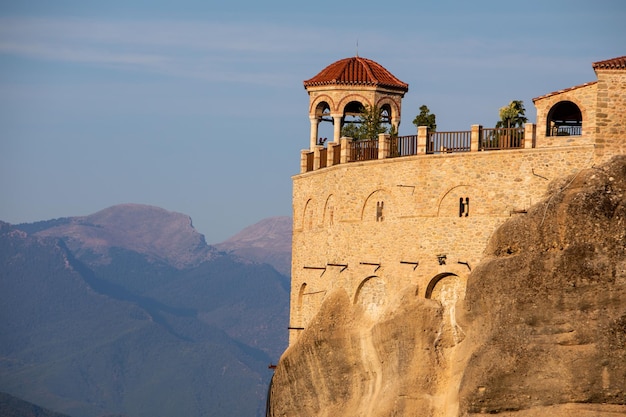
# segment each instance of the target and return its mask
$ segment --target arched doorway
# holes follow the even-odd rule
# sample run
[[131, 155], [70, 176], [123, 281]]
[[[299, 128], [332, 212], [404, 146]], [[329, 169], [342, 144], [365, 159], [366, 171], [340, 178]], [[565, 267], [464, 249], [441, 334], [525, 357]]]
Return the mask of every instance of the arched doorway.
[[578, 136], [582, 134], [582, 114], [578, 106], [574, 103], [570, 101], [562, 101], [555, 104], [548, 113], [547, 122], [547, 136]]
[[456, 320], [456, 307], [457, 301], [465, 299], [465, 282], [457, 275], [453, 273], [448, 272], [441, 273], [432, 278], [427, 287], [425, 296], [429, 299], [437, 300], [441, 304], [442, 310], [442, 322], [441, 330], [436, 343], [441, 346], [446, 347], [451, 347], [456, 345], [462, 341], [465, 337], [464, 331], [458, 324]]
[[386, 287], [384, 282], [380, 277], [374, 276], [370, 276], [362, 281], [358, 287], [354, 299], [354, 305], [360, 305], [368, 315], [373, 318], [378, 317], [384, 309], [386, 301]]

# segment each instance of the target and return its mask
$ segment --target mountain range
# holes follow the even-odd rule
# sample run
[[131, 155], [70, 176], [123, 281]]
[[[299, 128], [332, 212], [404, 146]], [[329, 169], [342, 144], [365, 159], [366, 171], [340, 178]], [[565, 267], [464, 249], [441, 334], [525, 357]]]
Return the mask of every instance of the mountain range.
[[[76, 417], [119, 415], [132, 417], [155, 416], [259, 416], [264, 414], [266, 389], [272, 372], [267, 365], [276, 362], [287, 344], [289, 277], [284, 274], [284, 251], [271, 249], [288, 247], [291, 237], [290, 218], [268, 219], [245, 230], [246, 239], [233, 237], [222, 245], [210, 246], [194, 228], [189, 216], [150, 206], [127, 204], [111, 207], [89, 216], [64, 218], [20, 225], [0, 224], [0, 390], [49, 409]], [[273, 266], [268, 263], [273, 257], [282, 261]]]

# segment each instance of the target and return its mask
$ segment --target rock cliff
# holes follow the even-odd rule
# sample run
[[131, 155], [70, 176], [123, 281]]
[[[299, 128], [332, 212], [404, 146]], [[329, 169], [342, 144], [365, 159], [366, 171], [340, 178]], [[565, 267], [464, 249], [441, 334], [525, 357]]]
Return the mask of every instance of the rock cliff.
[[353, 304], [343, 289], [329, 293], [319, 312], [296, 342], [285, 352], [275, 372], [271, 391], [270, 416], [471, 416], [493, 413], [508, 417], [565, 416], [585, 417], [626, 415], [626, 156], [620, 156], [603, 166], [591, 168], [553, 183], [545, 200], [508, 221], [492, 235], [482, 261], [470, 275], [466, 289], [442, 282], [432, 299], [418, 298], [409, 288], [375, 321]]

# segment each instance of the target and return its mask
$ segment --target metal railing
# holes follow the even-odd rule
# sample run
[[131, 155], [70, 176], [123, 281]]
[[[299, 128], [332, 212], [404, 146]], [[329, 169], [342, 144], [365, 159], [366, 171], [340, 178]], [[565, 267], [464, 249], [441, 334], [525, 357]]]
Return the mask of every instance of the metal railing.
[[[472, 130], [464, 131], [436, 132], [426, 132], [424, 137], [420, 136], [424, 134], [394, 137], [382, 136], [376, 139], [364, 140], [351, 140], [329, 143], [327, 148], [319, 147], [319, 167], [315, 167], [314, 152], [303, 152], [301, 163], [303, 172], [308, 172], [317, 169], [341, 164], [342, 160], [348, 162], [376, 160], [380, 158], [392, 158], [416, 155], [420, 153], [431, 154], [441, 154], [465, 152], [469, 152], [473, 149], [480, 151], [515, 149], [525, 149], [525, 135], [532, 135], [532, 140], [535, 140], [535, 127], [530, 131], [528, 123], [525, 127], [505, 128], [484, 128], [479, 125], [473, 126]], [[559, 125], [558, 129], [548, 133], [556, 133], [557, 136], [578, 135], [582, 134], [582, 127], [573, 125]], [[344, 152], [348, 154], [346, 160], [341, 159]], [[327, 154], [332, 151], [331, 161]], [[383, 142], [379, 142], [380, 138], [385, 138]]]
[[337, 145], [331, 145], [333, 148], [333, 165], [337, 165], [340, 164], [341, 158], [341, 145], [339, 144], [335, 144]]
[[418, 138], [417, 135], [411, 135], [409, 136], [402, 136], [394, 137], [390, 138], [389, 157], [397, 157], [404, 156], [417, 155], [417, 142]]
[[480, 150], [498, 150], [507, 149], [524, 148], [524, 127], [519, 128], [482, 128], [480, 132], [479, 147]]
[[373, 160], [378, 159], [378, 140], [374, 139], [372, 140], [362, 140], [354, 141], [350, 143], [350, 161], [360, 161]]
[[431, 132], [426, 143], [426, 154], [459, 152], [469, 152], [471, 148], [471, 131], [453, 131], [449, 132]]
[[560, 126], [555, 126], [550, 129], [549, 136], [578, 136], [582, 135], [582, 125], [575, 125], [571, 126], [567, 125], [562, 125]]

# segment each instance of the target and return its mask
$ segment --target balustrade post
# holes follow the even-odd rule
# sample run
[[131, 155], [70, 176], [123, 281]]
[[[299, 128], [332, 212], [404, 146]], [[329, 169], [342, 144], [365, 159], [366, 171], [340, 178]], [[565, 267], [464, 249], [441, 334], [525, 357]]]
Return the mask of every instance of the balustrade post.
[[310, 150], [301, 150], [301, 158], [300, 173], [306, 173], [307, 171], [307, 156], [310, 152]]
[[323, 146], [316, 145], [313, 150], [313, 155], [314, 153], [313, 160], [313, 170], [317, 170], [320, 169], [320, 150], [324, 148]]
[[532, 123], [527, 123], [525, 124], [524, 135], [524, 149], [528, 149], [536, 147], [536, 124]]
[[479, 144], [480, 145], [482, 125], [471, 125], [470, 147], [470, 152], [477, 152], [480, 148]]
[[340, 156], [340, 163], [346, 163], [350, 161], [350, 145], [352, 141], [352, 139], [347, 137], [342, 137], [340, 140], [341, 151]]
[[333, 141], [328, 143], [327, 144], [327, 167], [328, 167], [332, 166], [334, 162], [335, 146], [338, 142]]
[[418, 126], [417, 139], [417, 154], [425, 154], [427, 150], [427, 144], [429, 133], [429, 128], [426, 126]]
[[390, 144], [389, 142], [390, 136], [391, 135], [382, 133], [378, 135], [378, 159], [384, 159], [389, 157], [389, 152]]

